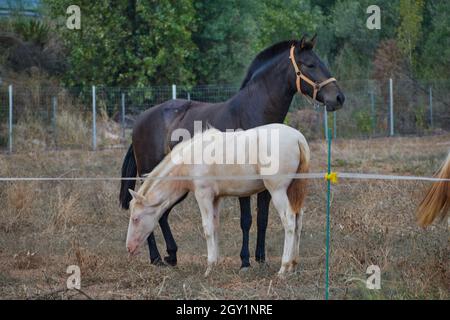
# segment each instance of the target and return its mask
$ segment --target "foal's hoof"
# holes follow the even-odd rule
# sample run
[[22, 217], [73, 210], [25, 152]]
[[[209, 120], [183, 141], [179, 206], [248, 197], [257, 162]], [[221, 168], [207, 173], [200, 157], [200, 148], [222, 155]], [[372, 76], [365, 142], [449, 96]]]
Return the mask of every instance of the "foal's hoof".
[[291, 273], [295, 273], [296, 269], [296, 267], [298, 263], [297, 261], [293, 260], [289, 265], [287, 269], [288, 272]]
[[164, 257], [164, 261], [169, 265], [172, 266], [176, 266], [177, 264], [177, 260], [176, 256], [175, 258], [169, 256], [165, 256], [167, 257]]
[[208, 266], [210, 267], [207, 267], [207, 269], [204, 274], [204, 277], [207, 278], [210, 274], [212, 270], [212, 267]]

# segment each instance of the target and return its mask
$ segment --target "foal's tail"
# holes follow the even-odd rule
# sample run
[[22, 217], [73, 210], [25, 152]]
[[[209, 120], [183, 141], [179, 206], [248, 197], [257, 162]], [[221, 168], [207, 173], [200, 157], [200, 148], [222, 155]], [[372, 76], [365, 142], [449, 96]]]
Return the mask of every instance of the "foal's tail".
[[[306, 195], [307, 187], [307, 179], [301, 178], [303, 179], [293, 179], [290, 184], [287, 190], [287, 195], [292, 209], [295, 214], [299, 213], [303, 205], [304, 200]], [[305, 141], [299, 141], [300, 158], [296, 174], [297, 173], [305, 173], [309, 172], [310, 151], [308, 145]]]
[[[137, 175], [137, 170], [136, 161], [134, 155], [133, 148], [132, 144], [131, 144], [125, 157], [122, 167], [122, 178], [135, 178]], [[129, 204], [132, 198], [131, 194], [129, 193], [128, 189], [134, 189], [136, 182], [135, 180], [121, 180], [121, 185], [119, 198], [121, 206], [124, 210], [129, 208]]]
[[[417, 211], [417, 221], [420, 226], [425, 227], [432, 223], [439, 216], [442, 220], [449, 213], [450, 205], [450, 181], [440, 181], [432, 184], [427, 192], [425, 197], [420, 204]], [[435, 176], [442, 179], [450, 179], [450, 153], [449, 153], [445, 162]]]

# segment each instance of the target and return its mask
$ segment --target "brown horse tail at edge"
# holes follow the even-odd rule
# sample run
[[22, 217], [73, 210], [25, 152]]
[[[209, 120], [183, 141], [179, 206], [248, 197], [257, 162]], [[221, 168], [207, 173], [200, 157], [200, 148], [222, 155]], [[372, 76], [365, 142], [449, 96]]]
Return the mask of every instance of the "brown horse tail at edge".
[[[417, 213], [417, 221], [420, 226], [425, 227], [429, 225], [438, 217], [442, 220], [446, 217], [449, 212], [450, 206], [450, 181], [440, 181], [432, 184], [418, 208]], [[445, 162], [435, 176], [435, 177], [443, 179], [450, 179], [450, 152]]]
[[[307, 179], [293, 179], [290, 184], [287, 190], [287, 195], [292, 209], [295, 214], [299, 213], [303, 205], [307, 190]], [[303, 143], [304, 142], [299, 142], [300, 155], [300, 159], [296, 173], [305, 173], [309, 172], [310, 153], [308, 146]]]

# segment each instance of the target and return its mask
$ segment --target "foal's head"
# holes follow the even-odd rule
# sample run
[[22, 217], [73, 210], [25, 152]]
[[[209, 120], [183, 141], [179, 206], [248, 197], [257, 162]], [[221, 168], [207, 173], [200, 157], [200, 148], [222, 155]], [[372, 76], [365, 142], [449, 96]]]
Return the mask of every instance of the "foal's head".
[[[336, 82], [332, 77], [330, 71], [313, 50], [316, 43], [316, 35], [309, 41], [307, 41], [304, 36], [300, 41], [296, 41], [292, 44], [294, 47], [294, 58], [301, 74], [308, 79], [302, 78], [300, 81], [300, 91], [304, 94], [309, 96], [326, 105], [328, 111], [334, 111], [340, 109], [345, 101], [345, 97]], [[314, 86], [316, 86], [316, 95], [314, 98]], [[315, 84], [308, 83], [308, 80], [312, 81]]]
[[165, 200], [158, 196], [157, 192], [145, 196], [130, 189], [129, 190], [133, 198], [130, 203], [130, 217], [127, 236], [126, 245], [127, 249], [130, 254], [135, 254], [140, 245], [142, 244], [153, 231], [163, 212], [166, 200]]

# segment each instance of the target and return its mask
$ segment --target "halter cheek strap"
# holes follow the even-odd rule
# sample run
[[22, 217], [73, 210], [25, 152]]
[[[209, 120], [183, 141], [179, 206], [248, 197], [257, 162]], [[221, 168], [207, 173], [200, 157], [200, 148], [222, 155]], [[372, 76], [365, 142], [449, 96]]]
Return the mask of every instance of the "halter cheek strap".
[[290, 59], [296, 73], [296, 83], [297, 91], [306, 96], [307, 96], [301, 89], [301, 80], [302, 80], [309, 84], [313, 89], [313, 95], [312, 99], [314, 103], [316, 101], [317, 93], [325, 86], [332, 82], [336, 82], [336, 79], [332, 77], [319, 83], [317, 83], [312, 80], [303, 74], [300, 69], [296, 62], [295, 57], [294, 51], [295, 49], [295, 45], [292, 45], [290, 51]]

